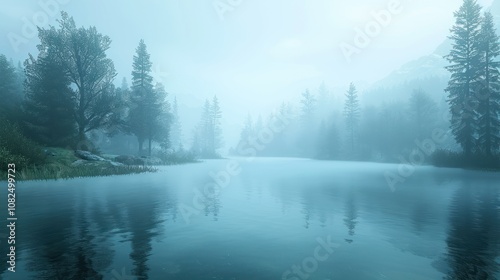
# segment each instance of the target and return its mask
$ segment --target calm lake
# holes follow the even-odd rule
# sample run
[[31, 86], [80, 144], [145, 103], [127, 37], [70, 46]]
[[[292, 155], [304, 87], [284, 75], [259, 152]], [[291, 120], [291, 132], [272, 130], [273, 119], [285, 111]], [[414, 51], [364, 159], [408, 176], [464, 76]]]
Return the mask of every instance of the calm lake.
[[[16, 193], [16, 273], [8, 272], [6, 181], [1, 182], [2, 215], [5, 225], [0, 228], [1, 279], [105, 279], [124, 280], [147, 279], [240, 279], [244, 280], [353, 279], [500, 279], [500, 173], [419, 167], [392, 191], [383, 174], [399, 172], [396, 164], [353, 163], [290, 159], [265, 158], [248, 161], [242, 158], [236, 167], [231, 160], [213, 160], [195, 164], [161, 167], [159, 173], [37, 182], [18, 182]], [[214, 189], [214, 179], [225, 187]]]

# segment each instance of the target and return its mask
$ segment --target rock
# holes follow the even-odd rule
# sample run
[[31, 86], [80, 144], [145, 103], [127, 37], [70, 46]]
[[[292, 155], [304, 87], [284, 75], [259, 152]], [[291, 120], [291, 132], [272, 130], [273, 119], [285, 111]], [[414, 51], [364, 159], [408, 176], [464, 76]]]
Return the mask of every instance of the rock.
[[71, 163], [71, 166], [79, 166], [84, 164], [88, 162], [87, 161], [82, 159], [79, 159]]
[[125, 164], [118, 162], [110, 160], [107, 160], [107, 162], [109, 162], [112, 166], [117, 167], [125, 166]]
[[145, 163], [146, 162], [142, 159], [138, 157], [125, 155], [121, 155], [114, 158], [114, 161], [120, 163], [127, 165], [144, 165]]
[[87, 151], [80, 150], [76, 150], [75, 152], [75, 156], [76, 156], [79, 158], [90, 161], [105, 161], [105, 159], [101, 157], [91, 153]]

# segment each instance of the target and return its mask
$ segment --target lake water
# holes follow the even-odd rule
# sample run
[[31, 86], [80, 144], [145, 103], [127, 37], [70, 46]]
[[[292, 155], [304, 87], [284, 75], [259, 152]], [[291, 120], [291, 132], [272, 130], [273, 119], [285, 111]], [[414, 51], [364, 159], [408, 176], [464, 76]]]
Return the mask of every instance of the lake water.
[[[420, 167], [391, 190], [384, 175], [388, 172], [398, 173], [398, 165], [365, 163], [263, 158], [250, 161], [236, 158], [238, 165], [228, 160], [216, 160], [180, 166], [162, 167], [159, 173], [37, 182], [19, 182], [17, 187], [16, 256], [16, 273], [7, 271], [7, 226], [0, 227], [1, 279], [100, 279], [128, 280], [139, 279], [275, 279], [331, 279], [500, 279], [500, 174], [474, 171]], [[2, 218], [7, 225], [6, 182], [1, 182]], [[225, 188], [214, 189], [214, 180], [210, 174], [217, 174], [218, 182]]]

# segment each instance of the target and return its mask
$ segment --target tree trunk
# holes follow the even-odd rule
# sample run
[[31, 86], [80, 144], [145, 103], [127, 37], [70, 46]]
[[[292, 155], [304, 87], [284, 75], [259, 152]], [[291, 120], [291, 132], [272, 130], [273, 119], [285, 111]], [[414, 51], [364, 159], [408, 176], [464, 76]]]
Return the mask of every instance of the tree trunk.
[[143, 148], [143, 144], [144, 140], [139, 138], [138, 139], [139, 148], [138, 155], [141, 156], [142, 154]]
[[151, 147], [152, 141], [151, 136], [148, 140], [149, 144], [148, 142], [148, 155], [151, 156]]

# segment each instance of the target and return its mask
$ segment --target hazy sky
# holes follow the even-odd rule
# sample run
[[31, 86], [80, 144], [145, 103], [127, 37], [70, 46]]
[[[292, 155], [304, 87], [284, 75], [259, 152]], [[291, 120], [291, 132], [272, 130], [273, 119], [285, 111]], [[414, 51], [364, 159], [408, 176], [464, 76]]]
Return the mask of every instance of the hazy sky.
[[[132, 58], [139, 40], [144, 39], [148, 47], [157, 79], [164, 83], [169, 92], [176, 96], [184, 109], [183, 115], [188, 123], [184, 134], [190, 134], [190, 125], [198, 115], [194, 116], [191, 111], [201, 106], [204, 99], [215, 94], [219, 96], [223, 111], [229, 117], [225, 122], [226, 127], [238, 127], [247, 113], [267, 112], [278, 105], [282, 100], [296, 100], [306, 87], [315, 90], [323, 80], [329, 87], [346, 88], [351, 80], [363, 85], [377, 81], [407, 62], [432, 52], [446, 38], [453, 23], [453, 13], [461, 4], [463, 0], [403, 0], [399, 1], [383, 0], [334, 1], [320, 0], [194, 0], [146, 1], [124, 1], [118, 5], [116, 1], [95, 1], [59, 0], [58, 6], [73, 16], [78, 26], [95, 25], [100, 32], [111, 37], [113, 42], [107, 55], [113, 59], [118, 73], [118, 85], [123, 77], [130, 77]], [[40, 3], [54, 3], [58, 0], [14, 1], [0, 0], [0, 28], [3, 38], [0, 42], [0, 52], [17, 60], [24, 60], [29, 52], [33, 52], [38, 40], [23, 28], [25, 19], [37, 18], [42, 24], [48, 18], [52, 25], [59, 16], [45, 12]], [[339, 45], [343, 43], [355, 46], [356, 28], [372, 30], [371, 40], [347, 61]], [[388, 6], [393, 7], [391, 17], [385, 26], [373, 25], [374, 13], [388, 10]], [[11, 44], [9, 36], [20, 36], [24, 40], [16, 47]], [[488, 8], [492, 0], [479, 0], [480, 4]]]

